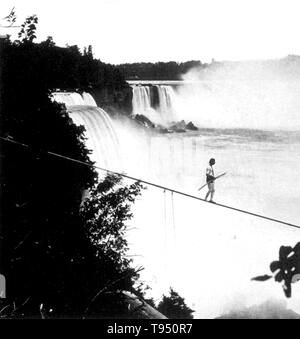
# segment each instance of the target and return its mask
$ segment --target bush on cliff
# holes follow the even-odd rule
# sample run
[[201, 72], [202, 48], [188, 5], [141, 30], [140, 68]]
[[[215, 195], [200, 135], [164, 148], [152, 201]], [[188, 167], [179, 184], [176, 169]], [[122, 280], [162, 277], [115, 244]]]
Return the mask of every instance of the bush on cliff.
[[175, 291], [171, 288], [170, 289], [170, 296], [165, 296], [164, 294], [162, 301], [159, 303], [158, 308], [159, 311], [166, 316], [171, 319], [193, 319], [193, 315], [194, 311], [186, 305], [184, 298], [183, 298]]

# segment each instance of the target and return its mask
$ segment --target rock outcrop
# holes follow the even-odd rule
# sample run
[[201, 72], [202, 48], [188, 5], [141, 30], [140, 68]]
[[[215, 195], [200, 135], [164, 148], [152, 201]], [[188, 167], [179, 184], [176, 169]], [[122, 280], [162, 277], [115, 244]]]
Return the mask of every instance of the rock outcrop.
[[129, 85], [119, 88], [111, 88], [107, 87], [100, 89], [92, 89], [90, 92], [94, 98], [98, 106], [107, 111], [110, 115], [114, 116], [121, 113], [125, 115], [130, 116], [132, 111], [132, 95], [133, 95], [131, 87]]
[[200, 129], [194, 125], [191, 121], [187, 124], [184, 120], [182, 120], [178, 122], [173, 122], [170, 124], [165, 126], [160, 124], [154, 124], [149, 118], [144, 115], [140, 114], [135, 114], [137, 115], [133, 116], [133, 120], [136, 122], [140, 125], [146, 128], [155, 130], [156, 131], [163, 134], [172, 133], [184, 133], [188, 131], [196, 131]]

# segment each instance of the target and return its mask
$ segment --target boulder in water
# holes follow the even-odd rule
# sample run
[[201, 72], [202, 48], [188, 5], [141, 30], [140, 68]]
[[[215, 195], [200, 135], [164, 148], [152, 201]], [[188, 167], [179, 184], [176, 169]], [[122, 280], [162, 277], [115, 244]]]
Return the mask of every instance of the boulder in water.
[[145, 116], [140, 114], [136, 114], [138, 115], [135, 115], [134, 119], [139, 123], [145, 127], [150, 128], [155, 128], [155, 124], [151, 122], [151, 120]]
[[190, 121], [186, 126], [186, 129], [189, 130], [193, 131], [197, 131], [200, 129], [194, 125], [193, 122]]
[[187, 132], [185, 131], [189, 130], [192, 131], [196, 131], [199, 129], [190, 121], [187, 125], [186, 122], [183, 120], [182, 120], [178, 122], [173, 122], [171, 126], [170, 127], [171, 130], [177, 133]]
[[161, 125], [158, 125], [157, 127], [157, 131], [160, 133], [165, 134], [171, 133], [175, 132]]
[[177, 133], [181, 133], [186, 132], [186, 124], [184, 120], [181, 120], [181, 121], [174, 123], [170, 126], [170, 129], [175, 132]]

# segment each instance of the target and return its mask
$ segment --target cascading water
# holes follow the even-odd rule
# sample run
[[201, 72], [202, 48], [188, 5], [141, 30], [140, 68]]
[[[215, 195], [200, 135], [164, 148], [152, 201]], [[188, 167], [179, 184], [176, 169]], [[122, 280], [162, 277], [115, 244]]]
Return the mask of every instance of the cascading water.
[[54, 100], [60, 103], [64, 103], [70, 116], [76, 125], [81, 125], [85, 127], [87, 137], [86, 144], [88, 149], [92, 150], [91, 159], [95, 162], [97, 166], [119, 171], [122, 167], [121, 163], [122, 163], [121, 157], [119, 151], [120, 148], [118, 138], [112, 121], [106, 112], [97, 106], [93, 98], [90, 94], [85, 92], [81, 95], [77, 93], [69, 92], [54, 92], [52, 95]]
[[82, 95], [78, 93], [72, 92], [53, 92], [52, 94], [53, 100], [60, 103], [64, 103], [67, 106], [81, 105], [81, 106], [85, 105], [86, 106], [92, 106], [97, 107], [97, 105], [93, 97], [89, 93], [83, 92]]
[[83, 97], [78, 93], [70, 92], [54, 92], [53, 91], [52, 96], [55, 102], [63, 103], [67, 106], [78, 105], [85, 105]]
[[83, 91], [82, 95], [84, 102], [87, 105], [97, 107], [97, 105], [94, 99], [91, 94], [84, 92]]
[[141, 114], [147, 117], [153, 122], [157, 124], [167, 125], [176, 120], [176, 109], [175, 104], [176, 100], [174, 91], [172, 86], [162, 85], [132, 85], [133, 93], [133, 97], [132, 101], [133, 109], [133, 115]]
[[88, 138], [86, 142], [88, 148], [93, 151], [91, 159], [96, 162], [96, 166], [107, 168], [113, 170], [120, 170], [121, 166], [121, 159], [119, 151], [119, 143], [112, 121], [104, 110], [98, 107], [84, 106], [69, 106], [68, 109], [70, 116], [76, 125], [82, 125], [85, 127]]
[[173, 88], [170, 86], [163, 85], [159, 85], [160, 86], [157, 86], [158, 90], [159, 100], [159, 104], [158, 109], [161, 114], [162, 115], [164, 120], [168, 122], [171, 122], [176, 120], [175, 115], [175, 96]]
[[133, 102], [132, 100], [134, 114], [141, 114], [142, 112], [146, 112], [152, 108], [151, 105], [151, 96], [150, 87], [148, 86], [133, 86]]

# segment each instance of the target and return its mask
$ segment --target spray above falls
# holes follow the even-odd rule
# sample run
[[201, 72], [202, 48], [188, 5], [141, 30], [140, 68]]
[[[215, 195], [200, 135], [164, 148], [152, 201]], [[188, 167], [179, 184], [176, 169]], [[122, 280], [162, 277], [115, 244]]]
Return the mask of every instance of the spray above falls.
[[184, 75], [182, 85], [178, 87], [177, 94], [178, 98], [177, 105], [180, 118], [184, 117], [193, 121], [199, 126], [207, 128], [246, 128], [264, 130], [300, 130], [300, 125], [299, 121], [300, 103], [299, 91], [300, 87], [300, 57], [289, 57], [281, 60], [237, 62], [216, 62], [207, 68], [194, 68]]

